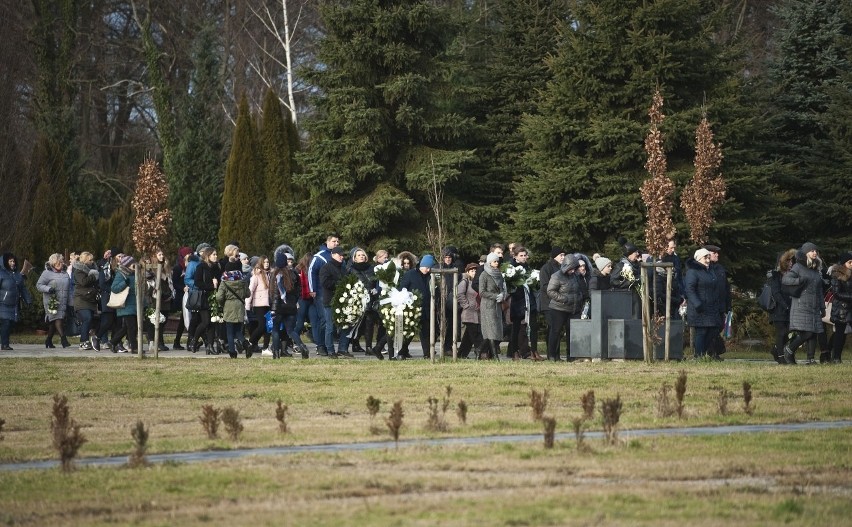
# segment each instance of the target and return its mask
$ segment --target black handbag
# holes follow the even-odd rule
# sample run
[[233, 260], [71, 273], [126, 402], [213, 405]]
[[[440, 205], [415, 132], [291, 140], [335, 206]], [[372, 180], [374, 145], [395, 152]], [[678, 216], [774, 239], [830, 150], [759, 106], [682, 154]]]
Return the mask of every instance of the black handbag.
[[187, 309], [191, 311], [200, 311], [209, 309], [209, 303], [206, 291], [194, 289], [188, 292], [186, 304]]

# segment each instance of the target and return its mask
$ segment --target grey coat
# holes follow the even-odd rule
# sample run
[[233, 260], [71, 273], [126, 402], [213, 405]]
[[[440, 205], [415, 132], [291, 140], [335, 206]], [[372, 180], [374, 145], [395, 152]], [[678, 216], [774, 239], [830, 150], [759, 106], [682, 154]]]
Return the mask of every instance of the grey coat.
[[804, 286], [800, 296], [792, 299], [790, 313], [790, 330], [795, 330], [816, 333], [824, 332], [822, 320], [824, 315], [825, 307], [821, 274], [818, 269], [807, 268], [807, 255], [799, 251], [796, 256], [797, 262], [790, 271], [783, 275], [782, 284], [786, 286]]
[[503, 315], [501, 302], [498, 302], [498, 296], [501, 296], [500, 301], [505, 300], [506, 296], [506, 292], [505, 283], [502, 277], [496, 278], [484, 270], [480, 275], [479, 292], [481, 298], [480, 307], [480, 319], [482, 338], [499, 341], [503, 339]]
[[[69, 276], [64, 269], [58, 272], [46, 262], [45, 269], [39, 278], [36, 286], [38, 291], [42, 293], [43, 307], [45, 311], [45, 317], [48, 322], [56, 320], [60, 320], [64, 319], [68, 304], [71, 286], [71, 281]], [[49, 300], [55, 294], [58, 302], [57, 312], [53, 314], [48, 312]], [[49, 293], [51, 288], [54, 289], [55, 293]]]
[[459, 304], [461, 308], [461, 323], [467, 323], [480, 324], [480, 307], [477, 299], [478, 293], [473, 289], [471, 279], [464, 277], [458, 285], [457, 294]]

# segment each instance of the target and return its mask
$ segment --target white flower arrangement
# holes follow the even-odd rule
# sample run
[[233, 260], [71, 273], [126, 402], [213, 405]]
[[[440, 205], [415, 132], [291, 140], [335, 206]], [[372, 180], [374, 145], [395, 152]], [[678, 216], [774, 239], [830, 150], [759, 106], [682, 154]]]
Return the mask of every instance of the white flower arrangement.
[[400, 290], [393, 288], [382, 290], [382, 298], [380, 302], [380, 313], [389, 337], [394, 337], [400, 330], [404, 338], [413, 338], [419, 334], [422, 309], [422, 294], [416, 290], [411, 292], [404, 288]]
[[148, 306], [145, 311], [145, 315], [147, 319], [151, 322], [151, 324], [156, 326], [161, 324], [166, 321], [166, 317], [163, 313], [159, 313], [159, 318], [155, 317], [156, 313], [154, 309]]
[[336, 289], [332, 303], [334, 319], [335, 324], [341, 327], [352, 327], [363, 315], [369, 302], [370, 296], [368, 291], [355, 275], [350, 274], [341, 279]]
[[540, 270], [532, 270], [527, 278], [525, 283], [531, 291], [535, 291], [539, 290], [540, 286]]
[[515, 291], [519, 287], [525, 285], [529, 273], [525, 267], [518, 265], [514, 266], [507, 263], [501, 265], [500, 269], [507, 287], [507, 291], [510, 293]]

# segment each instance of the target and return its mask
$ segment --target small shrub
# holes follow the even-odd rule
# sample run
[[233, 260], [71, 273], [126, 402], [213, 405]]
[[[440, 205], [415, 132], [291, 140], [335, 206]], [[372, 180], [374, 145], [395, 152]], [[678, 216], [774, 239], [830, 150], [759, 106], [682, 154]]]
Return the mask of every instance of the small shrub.
[[202, 413], [199, 419], [209, 439], [214, 439], [218, 438], [218, 430], [220, 419], [220, 411], [211, 405], [202, 405]]
[[149, 430], [146, 429], [142, 421], [138, 420], [135, 425], [131, 426], [131, 433], [134, 443], [134, 450], [128, 460], [128, 466], [132, 468], [143, 467], [148, 466], [149, 464], [146, 458], [147, 444], [149, 436]]
[[[429, 407], [426, 426], [427, 430], [444, 432], [448, 430], [448, 425], [443, 414], [439, 412], [438, 399], [433, 397], [432, 397], [427, 400]], [[442, 407], [445, 411], [448, 405], [443, 405]]]
[[548, 416], [546, 417], [542, 417], [541, 421], [542, 421], [544, 429], [544, 445], [546, 449], [552, 449], [554, 445], [554, 438], [555, 434], [556, 422], [555, 418]]
[[572, 425], [574, 430], [576, 442], [576, 447], [578, 451], [585, 451], [589, 449], [585, 443], [585, 426], [588, 419], [584, 416], [578, 417], [572, 419]]
[[468, 408], [467, 403], [463, 399], [458, 401], [456, 412], [456, 414], [461, 422], [464, 426], [466, 423], [467, 414]]
[[684, 411], [684, 399], [686, 391], [687, 379], [687, 374], [685, 370], [681, 370], [675, 385], [675, 394], [677, 403], [676, 406], [676, 412], [679, 418], [683, 419]]
[[403, 423], [404, 412], [402, 406], [402, 401], [396, 401], [394, 404], [386, 421], [386, 423], [392, 436], [398, 447], [399, 434]]
[[529, 393], [533, 420], [538, 421], [542, 420], [542, 419], [547, 406], [549, 392], [545, 389], [542, 394], [534, 389]]
[[6, 421], [4, 419], [0, 418], [0, 440], [1, 442], [4, 438], [3, 432], [3, 428], [5, 424]]
[[656, 404], [656, 415], [659, 417], [664, 418], [672, 416], [676, 412], [675, 405], [672, 404], [670, 396], [671, 386], [667, 383], [664, 382], [655, 396]]
[[58, 452], [60, 459], [62, 472], [68, 472], [73, 470], [73, 460], [77, 455], [80, 448], [87, 440], [80, 431], [80, 427], [74, 420], [70, 418], [70, 410], [68, 406], [66, 397], [55, 394], [53, 400], [51, 427], [53, 442], [53, 446]]
[[230, 438], [235, 441], [238, 440], [240, 435], [244, 429], [239, 411], [229, 406], [222, 411], [222, 420], [226, 430]]
[[594, 412], [596, 403], [594, 390], [590, 390], [581, 396], [581, 403], [583, 411], [583, 419], [590, 420], [594, 418]]
[[288, 412], [288, 405], [283, 404], [283, 402], [279, 399], [277, 403], [275, 415], [278, 422], [279, 428], [280, 433], [284, 434], [288, 433], [288, 427], [286, 419]]
[[445, 396], [442, 402], [442, 414], [445, 415], [450, 405], [450, 397], [452, 392], [452, 388], [449, 384], [446, 388]]
[[724, 416], [728, 414], [728, 409], [729, 393], [726, 389], [722, 388], [719, 391], [717, 401], [717, 407], [719, 414]]
[[375, 398], [371, 395], [366, 399], [366, 404], [370, 417], [371, 423], [380, 410], [381, 402], [380, 400]]
[[744, 381], [742, 385], [743, 389], [743, 407], [745, 414], [752, 415], [754, 409], [752, 405], [752, 388], [750, 382]]
[[610, 444], [617, 444], [617, 430], [622, 410], [622, 402], [618, 394], [615, 399], [607, 399], [603, 401], [601, 410], [605, 437], [606, 442]]

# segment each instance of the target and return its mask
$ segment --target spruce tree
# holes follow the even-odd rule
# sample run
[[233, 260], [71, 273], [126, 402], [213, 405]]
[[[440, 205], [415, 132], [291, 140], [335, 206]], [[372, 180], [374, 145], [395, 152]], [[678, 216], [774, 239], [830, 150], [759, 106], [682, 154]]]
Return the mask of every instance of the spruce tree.
[[320, 6], [327, 32], [319, 48], [319, 61], [323, 66], [307, 73], [316, 88], [314, 117], [306, 124], [310, 138], [309, 148], [297, 158], [304, 171], [294, 177], [296, 184], [306, 189], [310, 197], [282, 211], [279, 235], [299, 250], [313, 250], [331, 229], [339, 232], [345, 243], [360, 243], [369, 249], [380, 245], [392, 251], [424, 248], [425, 223], [431, 214], [424, 190], [435, 180], [446, 188], [446, 214], [465, 227], [475, 223], [460, 206], [451, 206], [459, 199], [453, 188], [473, 152], [455, 147], [455, 142], [468, 131], [470, 123], [453, 111], [454, 87], [446, 80], [446, 49], [455, 32], [447, 9], [427, 0], [397, 0], [382, 2], [367, 0], [325, 0]]
[[825, 2], [798, 0], [786, 0], [776, 5], [772, 11], [777, 16], [777, 28], [774, 33], [774, 47], [768, 70], [772, 82], [768, 107], [771, 125], [776, 140], [768, 145], [784, 166], [778, 175], [787, 194], [786, 203], [792, 214], [786, 236], [791, 246], [810, 240], [820, 245], [824, 255], [834, 256], [841, 251], [847, 250], [852, 242], [852, 223], [849, 219], [852, 207], [848, 198], [850, 158], [848, 135], [841, 131], [849, 124], [842, 124], [844, 112], [848, 117], [849, 94], [852, 90], [852, 60], [850, 56], [852, 19], [852, 10], [842, 2]]
[[697, 1], [663, 0], [652, 2], [635, 0], [619, 2], [574, 2], [574, 11], [560, 26], [560, 48], [549, 63], [553, 77], [539, 100], [537, 112], [524, 119], [523, 132], [530, 145], [525, 158], [534, 173], [515, 185], [517, 210], [512, 214], [512, 233], [526, 236], [528, 247], [546, 253], [555, 243], [573, 251], [602, 251], [621, 234], [635, 242], [641, 238], [644, 213], [638, 189], [645, 178], [643, 166], [646, 157], [643, 147], [648, 96], [658, 86], [666, 101], [667, 117], [661, 131], [665, 134], [669, 174], [676, 183], [691, 174], [693, 130], [700, 118], [702, 103], [724, 84], [727, 72], [712, 38], [713, 5]]
[[232, 240], [239, 240], [241, 250], [255, 255], [262, 249], [270, 249], [261, 246], [260, 227], [263, 222], [263, 205], [262, 182], [264, 177], [257, 134], [246, 96], [242, 95], [239, 103], [237, 120], [225, 174], [224, 189], [221, 199], [221, 221], [218, 237], [220, 246], [224, 247]]

